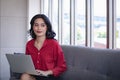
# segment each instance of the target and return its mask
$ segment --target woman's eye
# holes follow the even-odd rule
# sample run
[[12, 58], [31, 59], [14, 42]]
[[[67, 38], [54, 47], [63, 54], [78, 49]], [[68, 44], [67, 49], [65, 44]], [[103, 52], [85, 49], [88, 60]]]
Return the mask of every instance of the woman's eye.
[[35, 23], [34, 26], [38, 26], [45, 27], [47, 25], [43, 24], [39, 24]]
[[34, 26], [38, 26], [38, 24], [34, 24]]
[[40, 25], [43, 27], [46, 25], [44, 24]]

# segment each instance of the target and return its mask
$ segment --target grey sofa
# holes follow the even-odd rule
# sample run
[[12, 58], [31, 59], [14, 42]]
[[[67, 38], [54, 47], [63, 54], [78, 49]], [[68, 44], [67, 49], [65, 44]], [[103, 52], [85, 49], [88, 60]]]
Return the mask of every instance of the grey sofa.
[[[120, 50], [104, 49], [93, 48], [77, 46], [72, 46], [62, 45], [62, 47], [65, 57], [67, 63], [67, 67], [68, 67], [67, 71], [61, 75], [61, 79], [59, 80], [120, 80]], [[15, 74], [11, 72], [11, 80], [16, 80], [15, 78]]]

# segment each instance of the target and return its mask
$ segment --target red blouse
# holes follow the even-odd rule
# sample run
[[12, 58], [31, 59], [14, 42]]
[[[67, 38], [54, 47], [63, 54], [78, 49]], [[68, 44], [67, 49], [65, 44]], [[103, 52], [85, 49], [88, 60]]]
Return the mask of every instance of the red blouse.
[[53, 75], [56, 76], [58, 76], [65, 71], [67, 67], [66, 68], [66, 63], [65, 61], [63, 52], [60, 46], [56, 40], [52, 39], [47, 39], [45, 40], [43, 45], [41, 49], [39, 51], [34, 45], [35, 40], [33, 39], [29, 41], [28, 42], [26, 45], [26, 53], [27, 55], [31, 55], [32, 59], [36, 69], [47, 71], [45, 70], [51, 70], [53, 71]]

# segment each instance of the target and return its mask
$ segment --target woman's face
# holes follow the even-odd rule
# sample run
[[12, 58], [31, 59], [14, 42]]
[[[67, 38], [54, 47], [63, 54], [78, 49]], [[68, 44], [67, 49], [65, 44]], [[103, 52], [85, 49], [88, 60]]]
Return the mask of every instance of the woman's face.
[[37, 18], [34, 22], [33, 28], [34, 34], [35, 32], [36, 37], [45, 37], [46, 36], [47, 26], [42, 18]]

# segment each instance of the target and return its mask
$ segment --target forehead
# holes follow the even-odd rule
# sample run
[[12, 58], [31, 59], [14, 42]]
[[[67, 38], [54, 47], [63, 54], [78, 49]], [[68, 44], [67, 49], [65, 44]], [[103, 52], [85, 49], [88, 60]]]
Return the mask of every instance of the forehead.
[[33, 22], [36, 23], [45, 23], [43, 19], [42, 18], [38, 18]]

